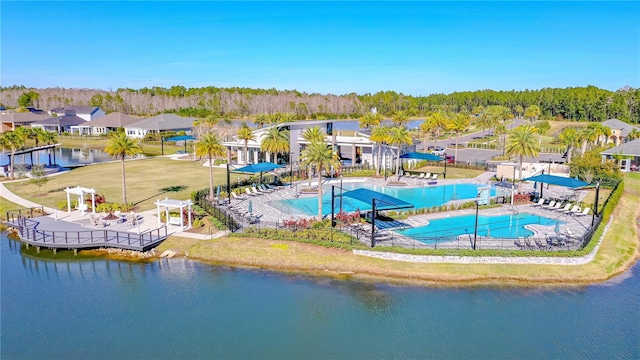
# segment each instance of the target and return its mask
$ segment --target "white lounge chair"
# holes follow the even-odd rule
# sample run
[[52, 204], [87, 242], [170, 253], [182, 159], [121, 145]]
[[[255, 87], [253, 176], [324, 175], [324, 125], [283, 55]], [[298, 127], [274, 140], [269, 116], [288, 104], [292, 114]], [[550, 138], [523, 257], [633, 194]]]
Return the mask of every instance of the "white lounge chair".
[[590, 209], [591, 208], [587, 207], [583, 209], [582, 212], [578, 213], [576, 213], [576, 215], [583, 216], [588, 215], [588, 214], [590, 210]]
[[431, 175], [431, 174], [430, 172], [426, 172], [424, 178], [426, 179], [430, 179]]
[[533, 204], [532, 206], [541, 206], [543, 205], [545, 200], [544, 198], [540, 198], [538, 202]]
[[542, 207], [549, 208], [553, 208], [555, 206], [556, 202], [557, 201], [552, 201], [554, 200], [550, 201], [550, 203], [546, 205], [543, 204]]
[[561, 202], [556, 202], [556, 204], [552, 207], [549, 208], [552, 210], [558, 210], [562, 207], [563, 203]]
[[571, 208], [573, 205], [570, 203], [566, 203], [566, 205], [562, 208], [560, 208], [556, 209], [560, 212], [568, 212]]
[[434, 173], [433, 175], [432, 173], [431, 180], [437, 180], [438, 176], [438, 174]]
[[253, 193], [249, 188], [245, 188], [245, 191], [247, 195], [251, 196], [255, 196], [256, 194]]
[[258, 192], [255, 186], [252, 186], [251, 189], [252, 194], [255, 195], [260, 195], [261, 193], [262, 192]]
[[418, 178], [419, 179], [423, 179], [425, 177], [425, 173], [421, 173]]
[[577, 205], [574, 205], [570, 211], [567, 212], [570, 214], [575, 215], [577, 213], [581, 212], [581, 208]]

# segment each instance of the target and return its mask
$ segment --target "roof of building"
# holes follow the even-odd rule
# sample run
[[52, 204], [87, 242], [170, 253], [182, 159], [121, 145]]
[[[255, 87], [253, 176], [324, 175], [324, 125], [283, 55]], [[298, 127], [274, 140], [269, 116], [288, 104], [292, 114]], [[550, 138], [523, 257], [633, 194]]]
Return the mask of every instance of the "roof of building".
[[137, 128], [160, 131], [164, 130], [181, 129], [191, 128], [196, 119], [189, 117], [183, 117], [173, 114], [165, 114], [167, 113], [140, 120], [124, 127], [129, 128]]
[[616, 154], [625, 155], [636, 156], [640, 156], [640, 139], [636, 139], [625, 143], [613, 148], [611, 148], [601, 152], [600, 154], [607, 155], [612, 155]]
[[77, 114], [88, 114], [92, 115], [98, 111], [100, 110], [100, 108], [95, 106], [67, 106], [65, 107], [61, 107], [55, 108], [50, 110], [50, 113], [63, 114], [64, 114], [66, 110], [76, 111], [74, 112]]
[[48, 115], [44, 114], [37, 114], [29, 112], [8, 112], [0, 114], [0, 121], [4, 122], [21, 123], [30, 123], [46, 119], [50, 116]]
[[640, 130], [640, 128], [624, 122], [614, 118], [606, 121], [602, 122], [602, 125], [606, 126], [612, 129], [620, 129], [621, 131], [621, 136], [626, 137], [629, 133], [631, 131], [635, 128]]
[[34, 124], [46, 126], [47, 125], [51, 126], [52, 125], [56, 125], [62, 127], [79, 125], [87, 122], [87, 121], [77, 116], [73, 115], [66, 116], [61, 116], [53, 117], [43, 120], [32, 123]]
[[91, 121], [90, 125], [96, 127], [124, 127], [128, 125], [132, 124], [141, 120], [140, 118], [135, 117], [117, 112], [115, 112]]

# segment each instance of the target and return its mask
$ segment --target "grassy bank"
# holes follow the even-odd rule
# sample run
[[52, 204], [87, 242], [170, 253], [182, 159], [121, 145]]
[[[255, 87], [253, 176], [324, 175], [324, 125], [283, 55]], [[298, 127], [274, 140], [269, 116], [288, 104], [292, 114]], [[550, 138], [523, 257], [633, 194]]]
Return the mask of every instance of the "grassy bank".
[[160, 246], [159, 251], [170, 249], [188, 253], [190, 258], [213, 263], [248, 267], [300, 272], [322, 275], [347, 276], [381, 279], [392, 282], [452, 285], [468, 283], [533, 284], [582, 284], [603, 281], [626, 270], [638, 257], [638, 248], [639, 240], [637, 220], [640, 216], [640, 209], [637, 205], [640, 200], [640, 176], [633, 174], [625, 178], [625, 193], [614, 213], [614, 220], [594, 260], [586, 265], [574, 266], [546, 265], [462, 264], [421, 264], [382, 260], [353, 255], [350, 251], [335, 249], [300, 243], [249, 238], [241, 238], [229, 237], [206, 241], [172, 237]]
[[[139, 210], [147, 210], [155, 207], [154, 203], [156, 199], [165, 197], [184, 200], [189, 199], [191, 192], [209, 187], [208, 168], [197, 161], [179, 161], [161, 157], [130, 161], [126, 161], [126, 176], [128, 201], [137, 205]], [[65, 174], [51, 177], [49, 182], [41, 189], [41, 196], [37, 196], [37, 187], [26, 182], [17, 182], [5, 184], [9, 190], [21, 197], [49, 207], [56, 208], [59, 201], [66, 201], [66, 194], [63, 188], [79, 186], [93, 188], [100, 194], [105, 195], [108, 202], [122, 202], [121, 171], [121, 162], [117, 161], [108, 163], [98, 164], [75, 169]], [[220, 184], [226, 184], [226, 170], [214, 167], [214, 182]]]

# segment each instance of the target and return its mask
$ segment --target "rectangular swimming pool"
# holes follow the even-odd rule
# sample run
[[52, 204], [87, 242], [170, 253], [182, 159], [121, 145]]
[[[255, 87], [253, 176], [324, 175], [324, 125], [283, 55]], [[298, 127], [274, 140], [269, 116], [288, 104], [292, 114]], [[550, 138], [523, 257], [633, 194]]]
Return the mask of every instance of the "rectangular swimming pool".
[[[502, 238], [511, 238], [526, 237], [534, 235], [532, 231], [525, 228], [525, 225], [536, 224], [547, 226], [559, 225], [565, 223], [558, 220], [527, 213], [514, 214], [494, 216], [478, 216], [478, 235], [485, 237]], [[475, 225], [475, 214], [461, 216], [435, 219], [430, 221], [428, 225], [408, 229], [398, 230], [397, 233], [410, 237], [418, 241], [429, 244], [435, 243], [436, 238], [440, 241], [449, 241], [456, 240], [459, 235], [468, 234], [473, 236]]]
[[[383, 193], [392, 196], [410, 203], [416, 208], [429, 208], [435, 206], [439, 206], [453, 200], [474, 199], [477, 195], [478, 188], [487, 185], [473, 184], [454, 184], [412, 188], [402, 188], [392, 187], [363, 183], [343, 183], [344, 191], [354, 190], [359, 188], [363, 188]], [[284, 213], [310, 215], [317, 215], [317, 196], [311, 195], [303, 198], [282, 200], [272, 202], [271, 205]], [[344, 197], [343, 200], [343, 210], [347, 212], [353, 212], [357, 210], [364, 211], [371, 209], [371, 204]], [[322, 198], [322, 209], [323, 215], [331, 214], [331, 186], [323, 186], [324, 194]], [[335, 202], [335, 213], [339, 212], [340, 197], [336, 197]], [[491, 196], [495, 196], [495, 188], [492, 187]], [[336, 195], [340, 193], [339, 187], [335, 187]]]

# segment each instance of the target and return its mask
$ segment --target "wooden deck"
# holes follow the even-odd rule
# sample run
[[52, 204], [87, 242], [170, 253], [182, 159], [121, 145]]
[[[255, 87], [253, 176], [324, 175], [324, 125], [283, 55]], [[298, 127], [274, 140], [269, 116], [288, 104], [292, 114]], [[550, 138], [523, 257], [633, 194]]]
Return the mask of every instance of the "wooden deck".
[[166, 226], [140, 233], [109, 230], [88, 230], [76, 224], [63, 221], [57, 221], [45, 216], [30, 218], [19, 216], [8, 216], [4, 224], [18, 229], [21, 241], [29, 245], [37, 246], [55, 249], [86, 249], [104, 247], [118, 248], [139, 251], [146, 251], [156, 246], [168, 237]]

